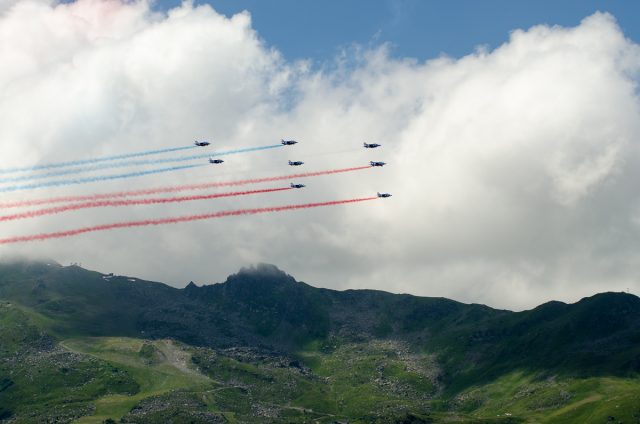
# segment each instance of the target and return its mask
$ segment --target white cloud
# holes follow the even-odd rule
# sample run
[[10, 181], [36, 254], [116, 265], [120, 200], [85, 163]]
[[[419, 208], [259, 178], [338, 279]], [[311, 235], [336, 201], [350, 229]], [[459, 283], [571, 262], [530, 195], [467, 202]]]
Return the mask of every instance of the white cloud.
[[[372, 159], [390, 162], [386, 168], [308, 180], [306, 190], [202, 203], [81, 212], [2, 225], [2, 235], [25, 234], [140, 217], [180, 215], [206, 211], [354, 197], [382, 191], [393, 192], [392, 199], [367, 204], [85, 235], [77, 238], [2, 247], [1, 254], [42, 254], [100, 269], [182, 284], [188, 281], [213, 282], [249, 262], [270, 261], [309, 283], [335, 288], [362, 287], [440, 296], [503, 307], [528, 307], [549, 299], [571, 300], [603, 290], [640, 289], [634, 275], [640, 260], [637, 192], [640, 126], [637, 83], [640, 67], [640, 47], [624, 37], [611, 15], [594, 14], [574, 28], [540, 26], [513, 32], [508, 42], [493, 51], [480, 50], [460, 59], [441, 57], [425, 63], [389, 58], [384, 46], [376, 50], [348, 50], [333, 65], [314, 71], [307, 62], [289, 63], [262, 43], [246, 12], [228, 19], [206, 6], [184, 5], [165, 14], [151, 11], [147, 3], [83, 0], [65, 6], [25, 0], [0, 9], [0, 62], [10, 64], [0, 69], [0, 155], [2, 167], [179, 145], [195, 138], [213, 138], [217, 148], [269, 144], [283, 137], [296, 137], [302, 142], [293, 148], [229, 157], [223, 166], [123, 182], [54, 190], [58, 192], [83, 192], [209, 179], [226, 179], [287, 173], [286, 159], [303, 159], [310, 170], [363, 164]], [[364, 152], [362, 141], [382, 142], [382, 149]], [[32, 197], [44, 193], [26, 192], [4, 197]]]

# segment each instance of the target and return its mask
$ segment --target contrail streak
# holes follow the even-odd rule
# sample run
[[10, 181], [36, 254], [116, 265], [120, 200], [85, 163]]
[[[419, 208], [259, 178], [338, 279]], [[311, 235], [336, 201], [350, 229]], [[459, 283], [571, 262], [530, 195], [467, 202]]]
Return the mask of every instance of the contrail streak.
[[146, 226], [172, 224], [202, 220], [220, 218], [229, 216], [252, 215], [267, 213], [280, 212], [290, 210], [304, 209], [345, 204], [361, 202], [378, 199], [376, 197], [360, 198], [314, 203], [299, 204], [260, 208], [232, 210], [213, 213], [193, 215], [136, 221], [121, 222], [81, 228], [63, 231], [25, 236], [20, 236], [0, 239], [0, 245], [43, 240], [69, 237], [86, 233], [111, 230], [121, 228], [129, 228]]
[[161, 173], [181, 170], [204, 166], [208, 166], [208, 164], [195, 164], [191, 165], [186, 165], [140, 171], [121, 174], [117, 174], [61, 180], [50, 181], [46, 182], [20, 185], [0, 187], [0, 192], [9, 192], [36, 189], [51, 187], [64, 186], [111, 180], [128, 178]]
[[271, 149], [284, 146], [280, 144], [275, 145], [252, 147], [228, 150], [187, 156], [166, 158], [162, 159], [153, 159], [129, 161], [113, 163], [106, 163], [90, 166], [72, 169], [62, 170], [34, 175], [27, 175], [15, 177], [0, 178], [0, 183], [5, 183], [49, 178], [59, 176], [76, 174], [101, 170], [106, 169], [136, 166], [153, 165], [168, 163], [181, 162], [218, 156], [222, 156]]
[[27, 167], [21, 167], [0, 169], [0, 174], [19, 172], [27, 172], [64, 167], [82, 165], [119, 160], [136, 157], [139, 157], [158, 154], [193, 149], [198, 147], [196, 146], [180, 146], [182, 147], [177, 147], [145, 151], [111, 156], [96, 158], [63, 162], [51, 163], [38, 165]]
[[173, 203], [180, 203], [189, 201], [204, 200], [226, 197], [231, 197], [255, 194], [292, 190], [291, 186], [290, 187], [274, 188], [255, 190], [232, 192], [187, 196], [164, 198], [150, 198], [136, 199], [95, 201], [80, 203], [72, 203], [61, 206], [41, 209], [9, 215], [0, 216], [0, 221], [8, 221], [61, 213], [69, 211], [92, 208], [129, 206], [136, 205], [147, 205]]
[[304, 178], [327, 175], [350, 172], [373, 168], [369, 165], [365, 166], [355, 167], [321, 171], [301, 173], [270, 177], [220, 182], [213, 182], [187, 185], [158, 187], [133, 191], [127, 191], [88, 195], [69, 196], [37, 199], [0, 203], [0, 209], [8, 208], [23, 207], [51, 204], [84, 201], [95, 201], [103, 199], [123, 198], [176, 192], [207, 189], [220, 187], [241, 186], [245, 185], [279, 181], [300, 178]]

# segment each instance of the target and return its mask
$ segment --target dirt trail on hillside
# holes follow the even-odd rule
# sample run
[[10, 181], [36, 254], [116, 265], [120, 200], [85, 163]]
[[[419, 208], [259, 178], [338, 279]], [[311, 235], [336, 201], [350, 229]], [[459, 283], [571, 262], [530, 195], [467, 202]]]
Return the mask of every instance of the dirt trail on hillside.
[[209, 377], [201, 373], [197, 370], [188, 366], [191, 362], [191, 355], [183, 350], [178, 346], [177, 346], [173, 340], [162, 340], [155, 343], [157, 347], [165, 357], [167, 362], [182, 372], [188, 374], [209, 380]]

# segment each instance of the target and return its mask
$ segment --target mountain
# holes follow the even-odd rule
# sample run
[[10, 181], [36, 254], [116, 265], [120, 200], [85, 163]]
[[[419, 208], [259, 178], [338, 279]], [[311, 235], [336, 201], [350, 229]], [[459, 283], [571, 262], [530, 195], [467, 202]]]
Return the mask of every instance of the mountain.
[[[482, 420], [507, 405], [525, 412], [521, 417], [505, 411], [500, 422], [520, 422], [532, 414], [541, 423], [554, 413], [577, 402], [584, 402], [564, 415], [580, 417], [585, 406], [594, 417], [607, 413], [601, 391], [628, 393], [629, 402], [640, 399], [640, 383], [635, 383], [640, 369], [640, 298], [626, 293], [601, 293], [572, 304], [549, 302], [529, 311], [513, 312], [439, 298], [420, 297], [369, 290], [336, 291], [316, 288], [299, 281], [270, 264], [244, 268], [221, 283], [198, 287], [192, 282], [183, 289], [123, 276], [108, 275], [54, 262], [15, 261], [0, 263], [0, 299], [5, 303], [0, 334], [6, 376], [0, 375], [0, 406], [4, 399], [13, 406], [0, 411], [9, 420], [24, 420], [25, 403], [16, 396], [22, 390], [30, 391], [23, 375], [11, 377], [10, 367], [20, 368], [28, 359], [44, 364], [74, 354], [77, 361], [59, 368], [103, 376], [91, 382], [97, 386], [85, 393], [86, 382], [80, 377], [74, 390], [84, 393], [72, 418], [56, 415], [58, 420], [110, 418], [109, 411], [100, 408], [100, 399], [117, 394], [123, 399], [116, 418], [137, 422], [133, 411], [146, 411], [141, 422], [155, 419], [165, 423], [168, 414], [158, 410], [158, 394], [192, 406], [186, 415], [173, 410], [176, 422], [290, 422], [355, 420], [389, 422], [435, 422], [454, 419]], [[199, 386], [220, 385], [227, 390], [240, 390], [236, 397], [253, 400], [242, 407], [222, 399], [212, 400], [214, 407], [189, 384], [175, 387], [184, 391], [159, 392], [135, 376], [171, 368], [170, 381], [198, 381]], [[32, 393], [33, 405], [58, 404]], [[625, 417], [640, 417], [640, 408], [624, 407]], [[617, 420], [621, 409], [605, 416]], [[115, 377], [103, 371], [114, 366]], [[63, 385], [58, 394], [67, 396]]]

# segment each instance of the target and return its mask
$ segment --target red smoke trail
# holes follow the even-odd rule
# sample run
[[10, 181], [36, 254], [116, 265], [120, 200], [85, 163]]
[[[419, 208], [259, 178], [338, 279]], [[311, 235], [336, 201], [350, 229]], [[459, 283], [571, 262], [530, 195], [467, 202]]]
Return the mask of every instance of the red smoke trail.
[[30, 218], [46, 215], [56, 214], [69, 211], [91, 208], [128, 206], [135, 205], [146, 205], [170, 203], [179, 203], [188, 201], [203, 200], [225, 197], [231, 197], [254, 194], [291, 190], [291, 186], [282, 188], [274, 188], [257, 190], [221, 193], [164, 198], [152, 198], [117, 200], [108, 200], [79, 203], [71, 203], [63, 206], [40, 209], [16, 214], [0, 216], [0, 221], [6, 221]]
[[6, 208], [23, 207], [59, 203], [64, 203], [80, 201], [95, 201], [103, 199], [120, 198], [184, 191], [195, 190], [229, 186], [237, 186], [285, 180], [299, 178], [303, 178], [326, 175], [349, 172], [372, 168], [368, 165], [358, 167], [294, 174], [289, 175], [233, 181], [221, 182], [214, 182], [188, 185], [159, 187], [134, 191], [117, 192], [79, 196], [72, 196], [27, 200], [14, 202], [0, 203], [0, 208]]
[[87, 227], [64, 231], [49, 233], [45, 233], [27, 236], [22, 236], [0, 239], [0, 245], [22, 242], [39, 241], [50, 239], [69, 237], [85, 233], [110, 230], [121, 228], [128, 228], [155, 225], [171, 224], [224, 217], [229, 216], [249, 215], [319, 207], [354, 203], [378, 199], [375, 197], [368, 197], [366, 198], [360, 198], [325, 202], [289, 205], [272, 207], [234, 210], [205, 214], [193, 215], [136, 221], [123, 222]]

